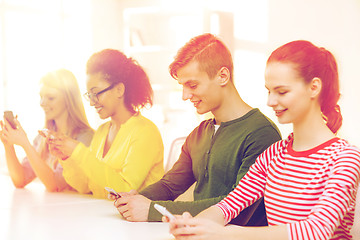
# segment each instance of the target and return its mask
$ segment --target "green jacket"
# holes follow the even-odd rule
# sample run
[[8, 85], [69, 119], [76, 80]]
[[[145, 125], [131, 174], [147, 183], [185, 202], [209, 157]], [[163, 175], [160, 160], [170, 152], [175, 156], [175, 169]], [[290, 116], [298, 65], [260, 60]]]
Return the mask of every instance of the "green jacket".
[[[148, 221], [161, 221], [161, 215], [154, 209], [153, 205], [157, 203], [165, 207], [174, 214], [181, 214], [185, 211], [190, 212], [193, 216], [205, 209], [217, 203], [235, 188], [240, 179], [244, 176], [257, 157], [268, 147], [273, 143], [281, 139], [280, 133], [275, 124], [265, 116], [257, 109], [253, 109], [245, 115], [237, 119], [227, 122], [221, 123], [214, 136], [214, 119], [205, 120], [198, 127], [193, 130], [187, 138], [184, 144], [179, 158], [172, 168], [165, 174], [161, 180], [149, 186], [139, 193], [152, 200], [149, 212]], [[263, 199], [256, 204], [249, 207], [238, 216], [238, 220], [232, 223], [240, 225], [267, 225]], [[173, 201], [186, 190], [196, 181], [194, 192], [194, 201]]]

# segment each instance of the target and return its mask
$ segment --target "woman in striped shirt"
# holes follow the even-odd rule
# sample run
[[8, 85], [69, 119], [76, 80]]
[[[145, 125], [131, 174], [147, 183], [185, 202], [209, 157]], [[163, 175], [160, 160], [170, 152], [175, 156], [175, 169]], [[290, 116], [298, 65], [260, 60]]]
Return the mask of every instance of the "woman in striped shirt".
[[[336, 134], [342, 123], [340, 108], [337, 104], [340, 95], [337, 65], [333, 55], [324, 48], [320, 48], [307, 41], [293, 41], [282, 46], [274, 51], [268, 59], [265, 74], [265, 84], [269, 94], [267, 105], [272, 107], [280, 123], [293, 123], [293, 132], [287, 138], [272, 145], [258, 157], [255, 163], [233, 191], [224, 199], [220, 203], [205, 210], [194, 218], [187, 213], [170, 222], [170, 232], [178, 239], [278, 239], [351, 239], [350, 230], [353, 224], [356, 193], [358, 187], [360, 175], [360, 151], [343, 139], [337, 138]], [[265, 197], [265, 203], [269, 226], [265, 227], [252, 227], [224, 226], [244, 209], [263, 196]]]

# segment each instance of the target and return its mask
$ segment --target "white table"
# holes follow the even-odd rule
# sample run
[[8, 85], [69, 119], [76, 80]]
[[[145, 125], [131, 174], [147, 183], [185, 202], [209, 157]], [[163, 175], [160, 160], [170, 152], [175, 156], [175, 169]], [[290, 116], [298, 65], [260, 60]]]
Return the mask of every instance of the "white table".
[[[113, 202], [108, 200], [94, 198], [88, 195], [83, 195], [72, 192], [54, 193], [47, 192], [44, 187], [40, 182], [34, 182], [30, 184], [24, 189], [15, 189], [11, 181], [9, 176], [0, 174], [0, 189], [1, 193], [0, 202], [0, 240], [37, 240], [50, 239], [54, 240], [61, 239], [84, 239], [89, 240], [93, 239], [112, 240], [170, 240], [174, 238], [168, 233], [168, 224], [164, 223], [136, 223], [124, 221], [113, 206]], [[358, 190], [357, 205], [354, 224], [352, 231], [354, 240], [360, 239], [360, 189]]]
[[168, 223], [136, 223], [124, 221], [113, 206], [113, 202], [108, 200], [94, 198], [91, 196], [78, 194], [73, 192], [53, 193], [47, 192], [44, 187], [40, 182], [34, 182], [30, 184], [24, 189], [16, 189], [11, 182], [10, 177], [0, 174], [0, 188], [1, 192], [0, 203], [0, 239], [5, 240], [9, 239], [14, 240], [32, 239], [36, 240], [49, 239], [108, 239], [135, 240], [139, 239], [160, 240], [169, 240], [174, 238], [169, 233]]

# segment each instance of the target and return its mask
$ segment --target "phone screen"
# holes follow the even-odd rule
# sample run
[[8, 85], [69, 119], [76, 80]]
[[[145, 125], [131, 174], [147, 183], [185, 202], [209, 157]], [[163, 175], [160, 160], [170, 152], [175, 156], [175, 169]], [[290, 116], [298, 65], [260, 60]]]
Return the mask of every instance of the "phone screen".
[[13, 129], [16, 129], [17, 127], [17, 126], [14, 120], [14, 116], [12, 112], [13, 111], [4, 111], [4, 119], [6, 119], [10, 124]]

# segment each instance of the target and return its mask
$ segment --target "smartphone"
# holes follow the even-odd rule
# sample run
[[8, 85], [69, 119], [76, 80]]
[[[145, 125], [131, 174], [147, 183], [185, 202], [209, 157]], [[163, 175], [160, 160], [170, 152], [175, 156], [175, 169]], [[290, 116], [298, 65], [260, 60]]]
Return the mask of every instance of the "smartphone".
[[10, 124], [13, 129], [16, 129], [17, 127], [17, 126], [14, 120], [14, 116], [12, 111], [4, 111], [4, 119], [6, 119]]
[[109, 193], [117, 198], [118, 198], [122, 197], [113, 189], [109, 187], [105, 187], [105, 191], [106, 189]]
[[157, 210], [163, 215], [169, 218], [170, 220], [175, 219], [175, 216], [169, 212], [166, 208], [158, 204], [154, 204], [154, 208]]

